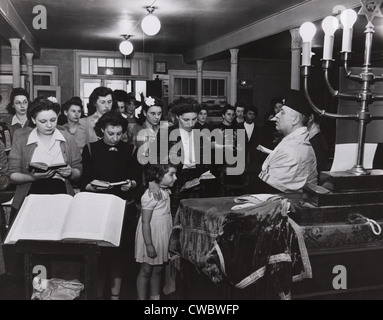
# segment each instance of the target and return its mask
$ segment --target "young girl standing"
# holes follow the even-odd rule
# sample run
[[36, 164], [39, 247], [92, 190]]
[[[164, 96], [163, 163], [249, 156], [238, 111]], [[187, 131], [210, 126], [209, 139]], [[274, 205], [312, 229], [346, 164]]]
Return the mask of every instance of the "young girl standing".
[[155, 200], [147, 188], [141, 199], [141, 215], [139, 219], [136, 232], [135, 251], [135, 258], [138, 263], [141, 263], [140, 270], [137, 279], [137, 293], [139, 301], [147, 299], [149, 293], [150, 300], [159, 300], [161, 280], [164, 265], [168, 260], [168, 245], [172, 227], [172, 220], [170, 208], [170, 192], [169, 187], [172, 187], [177, 178], [176, 177], [177, 167], [171, 164], [162, 165], [148, 165], [146, 169], [146, 179], [147, 183], [151, 181], [158, 185], [162, 194], [162, 200]]

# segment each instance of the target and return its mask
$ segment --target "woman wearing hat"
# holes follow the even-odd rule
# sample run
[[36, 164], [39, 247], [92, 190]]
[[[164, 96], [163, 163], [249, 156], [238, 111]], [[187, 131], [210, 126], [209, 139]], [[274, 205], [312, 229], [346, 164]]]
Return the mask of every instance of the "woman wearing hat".
[[[9, 157], [9, 169], [11, 181], [17, 185], [16, 191], [12, 205], [14, 213], [18, 211], [25, 197], [29, 194], [50, 194], [65, 193], [75, 195], [69, 180], [75, 181], [80, 177], [82, 172], [81, 155], [73, 136], [68, 132], [57, 129], [57, 120], [60, 110], [60, 106], [51, 100], [38, 98], [30, 106], [28, 110], [28, 118], [32, 127], [23, 128], [15, 132], [11, 151]], [[35, 167], [31, 166], [31, 163], [43, 163], [50, 167], [56, 167], [56, 169], [49, 169], [41, 172]]]

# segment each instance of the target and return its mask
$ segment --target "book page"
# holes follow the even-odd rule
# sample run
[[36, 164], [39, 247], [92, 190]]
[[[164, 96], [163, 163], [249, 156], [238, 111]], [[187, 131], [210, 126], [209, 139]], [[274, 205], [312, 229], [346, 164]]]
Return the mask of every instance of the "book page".
[[[356, 164], [357, 160], [357, 151], [358, 145], [353, 143], [347, 143], [343, 144], [336, 144], [335, 149], [334, 160], [330, 171], [346, 171], [352, 168]], [[369, 169], [373, 168], [373, 162], [375, 154], [377, 147], [377, 143], [365, 143], [364, 148], [364, 153], [363, 164], [364, 168]]]
[[33, 194], [26, 197], [20, 210], [4, 243], [15, 243], [18, 239], [33, 240], [59, 240], [63, 227], [65, 224], [66, 216], [73, 198], [69, 195], [62, 194], [52, 195], [41, 195]]
[[107, 194], [99, 193], [81, 192], [75, 195], [66, 224], [62, 234], [62, 239], [88, 239], [102, 241], [106, 241], [118, 246], [120, 241], [121, 232], [125, 208], [125, 201], [116, 196]]

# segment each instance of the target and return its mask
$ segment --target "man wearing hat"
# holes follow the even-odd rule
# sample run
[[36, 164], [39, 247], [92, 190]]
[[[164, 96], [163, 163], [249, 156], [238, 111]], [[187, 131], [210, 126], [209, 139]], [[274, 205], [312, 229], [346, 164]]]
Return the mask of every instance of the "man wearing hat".
[[276, 116], [276, 129], [284, 135], [284, 137], [274, 150], [271, 152], [262, 165], [262, 170], [258, 177], [266, 184], [264, 186], [261, 181], [259, 186], [263, 192], [267, 192], [271, 193], [300, 191], [306, 183], [312, 183], [317, 184], [317, 178], [316, 159], [314, 151], [309, 140], [309, 133], [307, 129], [307, 122], [310, 111], [306, 106], [303, 98], [299, 91], [291, 90], [290, 96], [286, 101], [281, 110]]

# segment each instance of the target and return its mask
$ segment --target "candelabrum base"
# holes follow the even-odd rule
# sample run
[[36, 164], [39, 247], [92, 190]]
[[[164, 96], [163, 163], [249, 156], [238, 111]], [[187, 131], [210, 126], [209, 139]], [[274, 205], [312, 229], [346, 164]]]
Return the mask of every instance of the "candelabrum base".
[[348, 173], [359, 176], [370, 175], [371, 173], [362, 166], [355, 165], [354, 167], [348, 170], [347, 169], [347, 174]]

